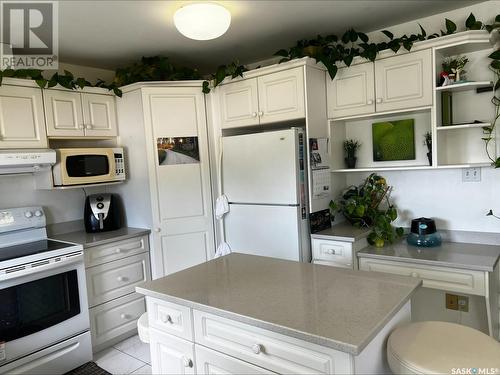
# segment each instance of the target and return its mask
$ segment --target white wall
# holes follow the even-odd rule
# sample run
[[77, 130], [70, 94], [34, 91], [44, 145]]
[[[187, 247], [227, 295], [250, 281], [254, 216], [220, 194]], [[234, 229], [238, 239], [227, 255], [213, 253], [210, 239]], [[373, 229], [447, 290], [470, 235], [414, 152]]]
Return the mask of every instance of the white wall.
[[[113, 80], [114, 76], [114, 70], [103, 69], [72, 64], [60, 62], [58, 72], [62, 74], [66, 70], [67, 70], [74, 74], [75, 77], [80, 78], [78, 77], [84, 78], [94, 84], [96, 83], [99, 78], [109, 83]], [[44, 75], [47, 79], [54, 74], [55, 70], [47, 70]]]

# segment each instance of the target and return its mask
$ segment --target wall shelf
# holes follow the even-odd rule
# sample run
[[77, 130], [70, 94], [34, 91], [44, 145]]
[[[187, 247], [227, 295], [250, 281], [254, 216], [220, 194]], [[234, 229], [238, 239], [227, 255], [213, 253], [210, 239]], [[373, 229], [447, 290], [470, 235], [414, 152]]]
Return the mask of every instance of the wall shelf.
[[479, 88], [486, 87], [490, 87], [494, 84], [490, 81], [478, 81], [476, 82], [469, 82], [454, 84], [446, 86], [444, 86], [436, 87], [435, 90], [440, 92], [451, 91], [455, 92], [462, 91], [473, 90]]
[[433, 169], [434, 167], [427, 165], [425, 166], [409, 166], [387, 167], [383, 167], [363, 168], [345, 169], [341, 169], [331, 170], [332, 173], [344, 173], [367, 172], [390, 171], [418, 170], [422, 170]]
[[457, 130], [461, 129], [480, 128], [487, 127], [491, 126], [491, 123], [472, 123], [468, 124], [455, 125], [445, 126], [440, 126], [436, 127], [437, 131]]

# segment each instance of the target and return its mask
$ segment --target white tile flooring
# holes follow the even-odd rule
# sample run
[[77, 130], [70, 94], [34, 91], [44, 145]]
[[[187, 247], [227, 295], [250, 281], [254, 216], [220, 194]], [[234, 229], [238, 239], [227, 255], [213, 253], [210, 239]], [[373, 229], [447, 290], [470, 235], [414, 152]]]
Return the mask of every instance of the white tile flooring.
[[149, 345], [141, 342], [137, 335], [129, 338], [111, 347], [94, 354], [94, 362], [100, 367], [114, 375], [133, 374], [151, 374], [151, 360], [150, 356]]

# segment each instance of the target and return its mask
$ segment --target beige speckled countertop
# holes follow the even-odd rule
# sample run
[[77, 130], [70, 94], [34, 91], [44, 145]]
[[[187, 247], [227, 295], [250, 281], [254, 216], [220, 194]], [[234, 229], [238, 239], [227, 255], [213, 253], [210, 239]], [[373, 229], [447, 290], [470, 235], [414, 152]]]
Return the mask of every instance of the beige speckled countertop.
[[150, 229], [124, 227], [117, 230], [95, 233], [86, 233], [85, 229], [74, 231], [67, 233], [50, 235], [50, 237], [54, 239], [64, 241], [81, 244], [84, 248], [88, 248], [135, 237], [142, 235], [147, 235], [150, 233]]
[[346, 222], [341, 223], [337, 224], [328, 229], [315, 233], [311, 233], [311, 238], [341, 241], [348, 242], [355, 242], [368, 236], [372, 229], [370, 228], [358, 228]]
[[411, 246], [403, 239], [391, 245], [380, 248], [370, 246], [360, 250], [357, 254], [358, 258], [372, 258], [392, 260], [403, 262], [423, 264], [434, 266], [440, 266], [482, 271], [491, 272], [493, 271], [500, 258], [500, 246], [468, 243], [444, 242], [438, 247], [428, 248]]
[[136, 292], [211, 313], [355, 355], [359, 353], [402, 307], [421, 284], [421, 280], [408, 277], [370, 272], [356, 271], [256, 256], [234, 253], [144, 284], [136, 288]]

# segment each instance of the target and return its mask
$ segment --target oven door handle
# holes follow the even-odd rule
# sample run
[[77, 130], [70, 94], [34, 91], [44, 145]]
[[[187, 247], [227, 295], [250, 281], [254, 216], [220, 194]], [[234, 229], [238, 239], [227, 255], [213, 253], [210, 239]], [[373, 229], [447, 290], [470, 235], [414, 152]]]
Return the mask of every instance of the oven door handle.
[[46, 260], [12, 267], [7, 269], [0, 270], [0, 281], [10, 280], [21, 277], [32, 276], [49, 270], [56, 269], [60, 267], [76, 263], [83, 262], [83, 251], [79, 251], [77, 252]]

